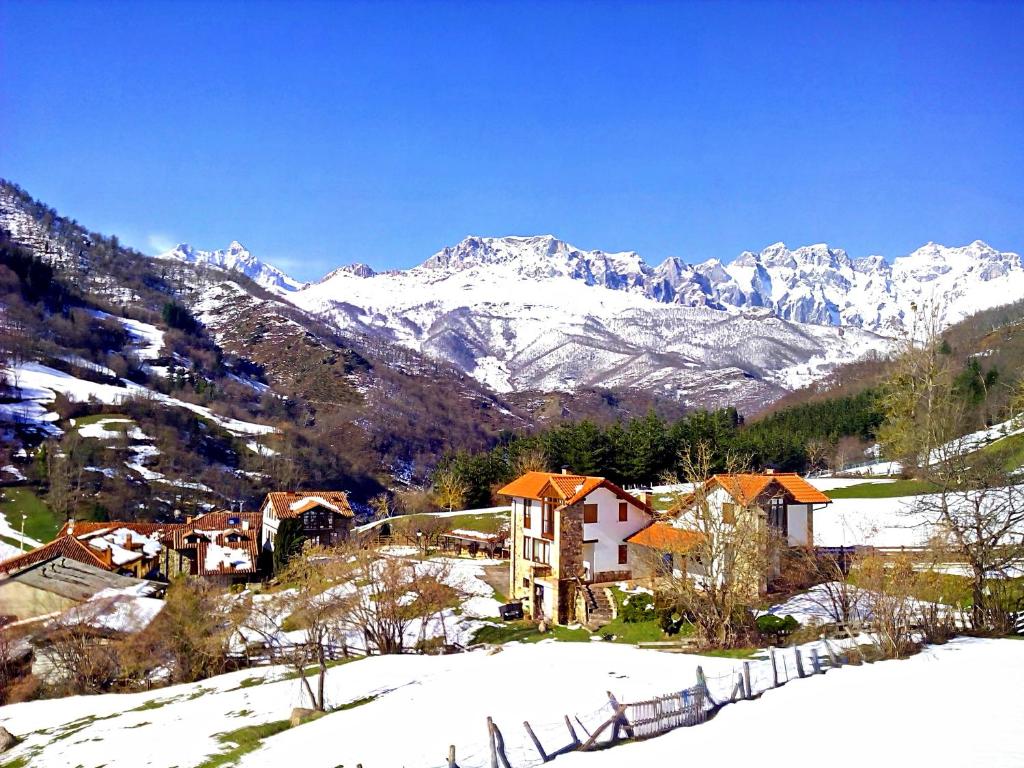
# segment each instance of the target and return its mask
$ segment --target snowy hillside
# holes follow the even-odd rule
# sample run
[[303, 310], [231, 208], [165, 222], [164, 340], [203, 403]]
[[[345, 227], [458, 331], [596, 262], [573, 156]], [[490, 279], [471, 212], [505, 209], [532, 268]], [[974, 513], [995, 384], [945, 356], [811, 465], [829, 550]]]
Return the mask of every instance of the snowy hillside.
[[180, 261], [192, 264], [204, 265], [224, 270], [243, 274], [268, 290], [280, 295], [301, 289], [305, 284], [295, 280], [276, 268], [257, 259], [238, 241], [233, 241], [226, 249], [209, 251], [200, 250], [184, 243], [167, 252], [161, 254], [156, 258]]

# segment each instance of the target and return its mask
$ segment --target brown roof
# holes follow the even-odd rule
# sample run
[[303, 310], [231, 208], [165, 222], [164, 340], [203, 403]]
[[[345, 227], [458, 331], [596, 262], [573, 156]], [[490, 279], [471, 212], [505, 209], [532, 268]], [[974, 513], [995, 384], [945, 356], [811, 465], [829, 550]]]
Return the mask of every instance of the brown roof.
[[700, 539], [700, 534], [692, 531], [679, 529], [663, 522], [656, 522], [627, 537], [627, 542], [663, 552], [670, 552], [682, 554], [688, 552]]
[[341, 491], [319, 491], [281, 492], [268, 492], [264, 507], [268, 501], [272, 506], [274, 512], [278, 519], [284, 519], [298, 516], [303, 510], [292, 509], [292, 505], [299, 501], [320, 499], [337, 509], [343, 517], [355, 517], [349, 504], [346, 493]]
[[112, 570], [111, 566], [97, 555], [85, 544], [73, 536], [64, 535], [40, 547], [10, 559], [0, 562], [0, 573], [12, 573], [30, 565], [56, 558], [66, 558], [74, 560], [107, 570]]
[[630, 494], [604, 477], [587, 476], [559, 473], [537, 472], [528, 472], [497, 491], [499, 495], [514, 497], [534, 499], [554, 498], [559, 500], [565, 505], [576, 503], [601, 486], [607, 488], [619, 497], [628, 500], [641, 509], [652, 512], [648, 504]]
[[[195, 564], [196, 575], [207, 575], [219, 573], [246, 574], [258, 572], [261, 544], [262, 514], [255, 512], [214, 511], [197, 517], [175, 529], [164, 541], [167, 545], [186, 554]], [[206, 563], [207, 553], [211, 544], [224, 548], [243, 551], [248, 557], [250, 565], [246, 568], [224, 568], [222, 563], [215, 569], [208, 568]], [[185, 540], [193, 533], [202, 534], [200, 539], [192, 541]], [[241, 541], [229, 541], [228, 537], [233, 533], [239, 535]], [[243, 523], [248, 523], [248, 528], [243, 528]]]
[[[73, 535], [77, 537], [109, 530], [126, 529], [148, 536], [154, 533], [169, 532], [182, 524], [176, 523], [135, 522], [115, 521], [104, 522], [88, 521], [74, 521]], [[66, 521], [58, 533], [57, 537], [68, 535], [73, 532], [68, 530], [71, 521]]]

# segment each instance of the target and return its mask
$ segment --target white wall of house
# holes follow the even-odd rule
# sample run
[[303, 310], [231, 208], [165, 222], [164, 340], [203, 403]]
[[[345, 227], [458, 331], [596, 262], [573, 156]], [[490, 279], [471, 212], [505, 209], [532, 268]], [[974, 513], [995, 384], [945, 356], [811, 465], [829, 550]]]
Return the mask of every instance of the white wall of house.
[[625, 539], [645, 526], [650, 522], [650, 517], [646, 512], [631, 503], [627, 503], [627, 521], [619, 522], [619, 503], [623, 500], [618, 497], [608, 488], [597, 488], [585, 498], [584, 504], [596, 504], [598, 508], [597, 523], [584, 523], [583, 538], [585, 542], [595, 541], [594, 548], [594, 562], [591, 567], [593, 573], [628, 570], [632, 559], [631, 548], [627, 547], [627, 564], [619, 564], [619, 546], [625, 544]]
[[805, 546], [810, 544], [809, 525], [810, 505], [804, 504], [789, 504], [787, 510], [788, 545], [793, 546]]
[[267, 501], [261, 511], [262, 515], [262, 520], [263, 540], [262, 544], [265, 549], [273, 550], [274, 542], [279, 524], [278, 520], [273, 512], [272, 505]]

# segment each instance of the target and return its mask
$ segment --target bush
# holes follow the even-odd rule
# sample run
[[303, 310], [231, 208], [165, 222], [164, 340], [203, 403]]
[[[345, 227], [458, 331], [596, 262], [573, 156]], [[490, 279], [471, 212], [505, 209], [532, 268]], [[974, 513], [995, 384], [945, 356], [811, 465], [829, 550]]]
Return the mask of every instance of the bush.
[[800, 627], [800, 623], [789, 614], [784, 617], [780, 617], [773, 614], [765, 614], [756, 619], [757, 630], [763, 635], [775, 638], [777, 640], [787, 637]]
[[654, 601], [653, 597], [646, 593], [637, 593], [628, 595], [624, 599], [620, 614], [625, 623], [639, 623], [649, 621], [657, 617], [655, 610]]

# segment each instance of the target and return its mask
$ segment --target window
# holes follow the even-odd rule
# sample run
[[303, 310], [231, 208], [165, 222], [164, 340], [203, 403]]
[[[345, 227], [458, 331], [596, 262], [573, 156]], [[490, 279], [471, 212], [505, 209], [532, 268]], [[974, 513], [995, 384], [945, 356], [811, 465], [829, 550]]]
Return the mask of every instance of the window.
[[531, 500], [527, 499], [523, 501], [523, 506], [524, 528], [528, 528], [532, 527], [532, 520], [531, 516], [532, 504]]
[[727, 524], [735, 524], [736, 520], [736, 504], [727, 502], [722, 504], [722, 514], [723, 522]]
[[523, 555], [524, 559], [543, 564], [550, 564], [550, 542], [529, 537], [524, 537], [523, 542]]
[[623, 565], [628, 564], [628, 546], [624, 544], [618, 546], [618, 564]]
[[625, 502], [619, 502], [618, 507], [618, 518], [619, 522], [628, 522], [628, 504]]
[[769, 500], [768, 521], [770, 528], [784, 536], [788, 535], [788, 530], [785, 497], [776, 497]]
[[554, 535], [554, 508], [549, 504], [545, 502], [542, 512], [542, 528], [541, 533], [543, 537], [553, 539]]
[[594, 504], [584, 504], [583, 511], [583, 523], [598, 523], [598, 505]]

